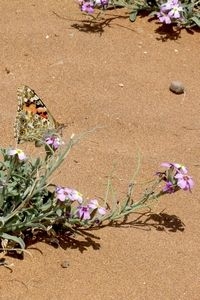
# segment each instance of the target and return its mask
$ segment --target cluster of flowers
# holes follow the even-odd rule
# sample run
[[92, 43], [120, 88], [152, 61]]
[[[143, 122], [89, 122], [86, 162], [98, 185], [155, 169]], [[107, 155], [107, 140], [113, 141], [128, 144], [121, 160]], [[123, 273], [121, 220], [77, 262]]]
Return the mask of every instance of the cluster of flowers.
[[164, 23], [169, 24], [178, 19], [183, 19], [183, 8], [179, 0], [168, 0], [167, 2], [162, 4], [160, 7], [160, 12], [157, 13], [157, 17], [159, 18], [160, 22]]
[[[188, 171], [186, 167], [180, 164], [176, 163], [171, 163], [165, 162], [160, 165], [168, 169], [163, 172], [159, 172], [155, 173], [166, 183], [163, 189], [163, 192], [170, 193], [176, 192], [179, 189], [187, 190], [191, 191], [194, 185], [194, 182], [191, 176], [188, 175]], [[73, 201], [78, 201], [82, 205], [83, 199], [81, 194], [75, 190], [71, 189], [58, 187], [56, 190], [57, 197], [60, 201], [64, 201], [67, 199]], [[78, 214], [80, 215], [84, 214], [84, 216], [89, 216], [89, 210], [98, 208], [98, 212], [103, 215], [105, 213], [105, 209], [99, 206], [97, 200], [91, 200], [87, 206], [80, 206], [78, 210]], [[20, 161], [26, 160], [27, 158], [24, 152], [20, 149], [8, 149], [7, 155], [12, 156], [17, 156]], [[46, 142], [57, 149], [60, 144], [57, 139], [52, 138], [52, 141], [49, 137]]]
[[[51, 136], [47, 136], [45, 139], [45, 141], [46, 145], [52, 149], [54, 151], [56, 151], [60, 146], [64, 144], [58, 136], [52, 134]], [[24, 152], [20, 149], [8, 149], [7, 154], [10, 156], [14, 156], [16, 155], [20, 161], [23, 161], [27, 159], [27, 158]]]
[[[164, 23], [169, 24], [175, 21], [184, 19], [183, 18], [183, 8], [180, 1], [178, 0], [168, 0], [167, 2], [160, 5], [160, 11], [156, 14], [160, 21], [160, 22]], [[81, 10], [82, 11], [91, 14], [94, 12], [95, 7], [100, 8], [106, 9], [110, 3], [111, 4], [113, 3], [109, 0], [78, 0], [79, 6]]]
[[166, 162], [161, 164], [161, 166], [165, 167], [168, 169], [164, 172], [157, 172], [156, 174], [164, 180], [165, 184], [164, 189], [163, 187], [163, 192], [168, 193], [173, 193], [180, 189], [187, 191], [188, 189], [190, 192], [194, 185], [194, 182], [191, 176], [187, 175], [188, 171], [186, 167], [180, 164], [176, 163], [170, 163]]
[[[89, 220], [95, 215], [93, 214], [102, 216], [106, 214], [106, 208], [100, 206], [97, 200], [95, 199], [89, 200], [87, 205], [83, 205], [84, 201], [82, 195], [77, 191], [73, 189], [65, 187], [60, 187], [59, 185], [55, 190], [56, 199], [58, 200], [58, 204], [60, 203], [64, 203], [65, 205], [70, 204], [70, 206], [73, 202], [77, 202], [78, 205], [75, 207], [75, 211], [73, 211], [73, 216], [71, 217], [77, 217], [81, 219], [82, 220]], [[20, 162], [26, 161], [27, 157], [25, 153], [20, 149], [8, 149], [7, 151], [7, 155], [12, 157], [16, 157]], [[46, 143], [52, 147], [52, 149], [57, 150], [58, 148], [61, 144], [60, 140], [56, 137], [53, 136], [46, 139]]]
[[[75, 201], [76, 205], [70, 211], [70, 217], [74, 218], [78, 218], [82, 220], [92, 220], [93, 218], [104, 216], [107, 212], [106, 208], [99, 205], [98, 201], [95, 199], [88, 201], [85, 205], [82, 195], [77, 191], [73, 189], [65, 187], [57, 186], [55, 189], [55, 196], [57, 200], [58, 205], [70, 206], [70, 208]], [[191, 191], [194, 185], [194, 182], [191, 176], [188, 175], [188, 171], [186, 167], [177, 163], [173, 163], [165, 162], [160, 165], [167, 169], [163, 172], [157, 172], [156, 175], [159, 176], [160, 180], [165, 182], [165, 186], [161, 189], [161, 194], [173, 193], [181, 189], [185, 191]], [[24, 153], [21, 149], [7, 149], [7, 155], [15, 157], [21, 162], [27, 159], [26, 155]], [[57, 150], [57, 148], [63, 143], [57, 137], [53, 136], [46, 139], [46, 144], [52, 147], [53, 150]]]
[[80, 8], [81, 8], [81, 11], [88, 13], [92, 13], [94, 12], [94, 8], [96, 7], [105, 9], [108, 5], [109, 4], [109, 0], [78, 0]]
[[83, 199], [82, 194], [81, 194], [77, 191], [73, 189], [65, 187], [56, 187], [55, 191], [57, 199], [62, 202], [69, 203], [67, 202], [73, 203], [71, 202], [77, 201], [78, 205], [75, 210], [75, 216], [76, 216], [83, 220], [89, 220], [91, 219], [91, 215], [95, 210], [95, 213], [97, 213], [101, 216], [105, 215], [106, 213], [106, 208], [100, 206], [97, 200], [95, 199], [90, 200], [88, 204], [87, 205], [83, 205], [84, 200]]

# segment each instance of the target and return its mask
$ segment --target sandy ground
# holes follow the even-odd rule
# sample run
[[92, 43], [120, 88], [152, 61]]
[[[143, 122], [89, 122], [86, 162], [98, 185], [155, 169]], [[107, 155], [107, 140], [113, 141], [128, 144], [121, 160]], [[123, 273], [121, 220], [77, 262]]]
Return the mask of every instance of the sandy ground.
[[[129, 181], [137, 165], [137, 153], [140, 152], [142, 159], [137, 182], [143, 182], [151, 178], [158, 169], [161, 162], [168, 161], [183, 163], [188, 167], [195, 180], [195, 187], [192, 193], [179, 192], [162, 198], [152, 209], [155, 214], [163, 212], [174, 221], [170, 223], [165, 219], [159, 219], [163, 223], [162, 230], [158, 230], [158, 221], [153, 217], [141, 226], [132, 226], [130, 222], [135, 220], [135, 215], [130, 216], [129, 224], [114, 228], [109, 227], [89, 232], [90, 236], [77, 242], [70, 240], [62, 247], [56, 248], [43, 242], [39, 242], [27, 247], [32, 256], [26, 254], [24, 260], [9, 257], [8, 261], [14, 265], [12, 274], [8, 269], [1, 267], [0, 280], [0, 299], [120, 299], [146, 300], [157, 299], [172, 300], [199, 299], [200, 289], [200, 227], [199, 223], [200, 209], [199, 189], [200, 145], [199, 139], [200, 131], [199, 78], [200, 62], [199, 49], [200, 37], [197, 32], [189, 33], [183, 30], [179, 35], [160, 31], [155, 21], [148, 22], [146, 18], [138, 18], [134, 24], [123, 18], [123, 11], [109, 12], [108, 23], [92, 31], [85, 27], [80, 27], [78, 20], [85, 19], [80, 13], [74, 1], [65, 0], [49, 1], [20, 0], [0, 1], [1, 12], [0, 25], [0, 76], [1, 106], [0, 113], [1, 131], [1, 146], [14, 145], [13, 130], [12, 126], [17, 108], [16, 91], [19, 85], [25, 84], [37, 91], [57, 120], [69, 124], [63, 133], [66, 139], [73, 133], [81, 133], [95, 127], [99, 128], [76, 146], [55, 177], [55, 183], [76, 188], [87, 197], [104, 197], [106, 188], [107, 177], [115, 165], [115, 194], [120, 200], [125, 195]], [[181, 80], [186, 88], [186, 95], [175, 95], [168, 90], [171, 80]], [[60, 266], [65, 260], [69, 263], [68, 269]], [[24, 150], [28, 149], [28, 145], [23, 145]]]

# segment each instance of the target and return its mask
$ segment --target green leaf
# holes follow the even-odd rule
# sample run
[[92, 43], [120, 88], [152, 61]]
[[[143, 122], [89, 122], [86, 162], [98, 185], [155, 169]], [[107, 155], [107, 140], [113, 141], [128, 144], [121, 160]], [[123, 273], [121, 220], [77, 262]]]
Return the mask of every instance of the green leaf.
[[136, 10], [137, 11], [132, 11], [130, 14], [129, 18], [131, 22], [134, 22], [136, 19], [138, 11]]
[[4, 226], [5, 222], [5, 218], [4, 217], [0, 217], [0, 228], [2, 228]]
[[195, 16], [193, 17], [191, 17], [190, 20], [192, 20], [199, 28], [200, 26], [200, 18], [199, 18]]
[[0, 188], [0, 208], [2, 209], [4, 203], [4, 199], [3, 190], [4, 189]]
[[60, 218], [62, 215], [62, 211], [59, 207], [56, 211], [56, 213]]
[[126, 2], [125, 4], [124, 0], [115, 0], [114, 3], [114, 5], [124, 7], [126, 6]]
[[6, 233], [0, 233], [0, 237], [4, 238], [5, 239], [13, 241], [18, 244], [19, 244], [22, 249], [25, 249], [25, 244], [23, 240], [22, 239], [22, 238], [10, 235]]
[[40, 209], [42, 212], [46, 212], [47, 211], [51, 208], [52, 208], [52, 201], [48, 201], [40, 207]]

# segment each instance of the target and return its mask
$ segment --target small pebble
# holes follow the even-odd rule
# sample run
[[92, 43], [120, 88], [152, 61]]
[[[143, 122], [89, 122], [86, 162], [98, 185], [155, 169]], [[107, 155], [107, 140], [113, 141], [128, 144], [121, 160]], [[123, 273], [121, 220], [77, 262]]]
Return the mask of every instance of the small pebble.
[[5, 71], [8, 75], [10, 72], [10, 70], [6, 67], [5, 66]]
[[61, 263], [61, 267], [64, 268], [68, 268], [70, 265], [68, 261], [64, 261]]
[[169, 88], [170, 90], [171, 91], [176, 94], [180, 94], [184, 93], [185, 89], [185, 88], [182, 82], [180, 81], [172, 81]]

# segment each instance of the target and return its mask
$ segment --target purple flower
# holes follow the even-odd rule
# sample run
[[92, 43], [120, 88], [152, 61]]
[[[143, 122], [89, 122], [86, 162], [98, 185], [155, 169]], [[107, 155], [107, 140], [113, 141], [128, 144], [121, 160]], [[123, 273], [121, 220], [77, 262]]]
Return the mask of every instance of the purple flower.
[[180, 188], [184, 190], [188, 190], [191, 191], [191, 190], [194, 186], [194, 182], [191, 176], [185, 175], [186, 174], [177, 173], [175, 176], [175, 177], [177, 180], [177, 184]]
[[172, 9], [173, 9], [173, 7], [179, 3], [179, 0], [169, 0], [165, 3], [164, 3], [160, 6], [160, 10], [164, 12], [169, 11]]
[[63, 144], [63, 143], [60, 139], [60, 138], [54, 135], [50, 136], [49, 136], [45, 138], [46, 145], [47, 144], [51, 146], [51, 147], [54, 151], [58, 149], [59, 146]]
[[13, 156], [17, 155], [19, 160], [21, 161], [26, 160], [27, 157], [26, 156], [22, 150], [18, 149], [8, 149], [7, 151], [7, 155], [12, 156]]
[[172, 19], [177, 19], [181, 18], [181, 16], [180, 12], [184, 11], [183, 10], [183, 9], [182, 7], [178, 5], [174, 5], [174, 7], [168, 12], [168, 16]]
[[86, 206], [79, 206], [77, 212], [78, 215], [80, 219], [87, 220], [91, 219], [90, 218], [90, 209], [88, 205]]
[[101, 0], [101, 4], [104, 5], [108, 5], [109, 1], [110, 0]]
[[180, 2], [178, 1], [180, 0], [168, 0], [168, 1], [160, 6], [160, 12], [157, 13], [157, 17], [159, 18], [160, 22], [164, 23], [169, 24], [176, 19], [180, 19], [182, 16], [183, 7], [182, 7]]
[[94, 200], [90, 200], [90, 203], [88, 205], [90, 209], [93, 209], [91, 210], [97, 209], [98, 213], [101, 215], [105, 215], [106, 213], [106, 209], [103, 207], [101, 207], [96, 199], [92, 199]]
[[81, 11], [89, 13], [93, 13], [94, 11], [94, 5], [93, 1], [83, 1], [85, 0], [79, 2], [81, 7]]
[[163, 12], [161, 11], [157, 13], [157, 17], [159, 18], [160, 22], [167, 24], [170, 24], [171, 22], [171, 21], [170, 17], [166, 14]]
[[161, 166], [165, 167], [169, 169], [169, 168], [173, 168], [174, 166], [174, 164], [172, 163], [165, 162], [161, 163]]
[[163, 189], [163, 192], [169, 193], [173, 193], [175, 190], [173, 183], [169, 181], [167, 181], [166, 184]]
[[109, 2], [109, 0], [95, 0], [95, 4], [98, 5], [102, 6], [103, 8], [107, 6], [108, 6]]
[[174, 169], [178, 172], [180, 172], [184, 174], [187, 174], [188, 171], [186, 167], [183, 165], [176, 163], [175, 163], [164, 162], [160, 165], [167, 168], [168, 169], [172, 169], [172, 170]]
[[161, 166], [166, 167], [168, 170], [162, 173], [161, 172], [157, 172], [157, 174], [161, 179], [165, 181], [165, 185], [163, 189], [163, 191], [168, 193], [172, 193], [180, 189], [192, 191], [190, 190], [194, 187], [194, 183], [191, 177], [187, 175], [188, 171], [186, 167], [180, 164], [176, 163], [173, 163], [165, 162], [161, 164]]
[[73, 201], [77, 201], [81, 204], [83, 200], [82, 195], [77, 191], [73, 189], [61, 187], [56, 187], [56, 191], [57, 199], [63, 202], [63, 201], [68, 200]]

